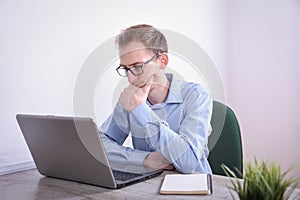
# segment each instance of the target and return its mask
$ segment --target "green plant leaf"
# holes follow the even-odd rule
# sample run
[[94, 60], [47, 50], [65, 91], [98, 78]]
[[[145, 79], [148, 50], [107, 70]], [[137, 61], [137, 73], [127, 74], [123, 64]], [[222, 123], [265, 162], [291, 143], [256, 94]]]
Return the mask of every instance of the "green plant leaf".
[[[253, 163], [248, 163], [245, 165], [244, 176], [239, 170], [235, 168], [236, 173], [229, 168], [223, 164], [221, 166], [227, 177], [234, 177], [230, 179], [231, 186], [227, 186], [231, 191], [235, 191], [240, 199], [243, 200], [263, 199], [270, 200], [277, 200], [288, 199], [291, 195], [295, 188], [300, 182], [300, 178], [294, 179], [293, 178], [289, 179], [285, 176], [290, 172], [292, 168], [289, 169], [282, 173], [280, 165], [278, 163], [272, 162], [269, 163], [263, 159], [260, 163], [255, 157]], [[243, 181], [237, 177], [243, 177]], [[233, 194], [231, 193], [231, 194], [233, 198]]]

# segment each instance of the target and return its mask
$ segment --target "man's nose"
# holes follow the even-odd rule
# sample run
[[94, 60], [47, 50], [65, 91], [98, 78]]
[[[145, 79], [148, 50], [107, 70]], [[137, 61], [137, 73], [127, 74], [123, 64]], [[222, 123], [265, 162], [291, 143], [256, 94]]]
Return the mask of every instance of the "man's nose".
[[131, 71], [128, 71], [127, 74], [127, 76], [129, 83], [132, 83], [133, 81], [136, 77], [137, 76], [133, 75]]

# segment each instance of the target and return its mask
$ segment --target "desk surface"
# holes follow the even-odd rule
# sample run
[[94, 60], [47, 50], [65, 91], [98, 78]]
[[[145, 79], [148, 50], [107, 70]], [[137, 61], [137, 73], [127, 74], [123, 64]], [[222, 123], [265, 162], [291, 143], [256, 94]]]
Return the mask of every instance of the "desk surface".
[[[226, 187], [227, 177], [213, 175], [213, 194], [208, 196], [194, 195], [160, 195], [159, 191], [165, 172], [161, 175], [152, 179], [120, 189], [113, 190], [100, 187], [52, 178], [45, 177], [39, 174], [37, 170], [30, 170], [22, 172], [0, 176], [0, 200], [33, 199], [64, 199], [68, 200], [85, 199], [147, 199], [155, 200], [164, 199], [232, 199], [229, 191]], [[294, 191], [291, 199], [300, 199], [300, 188]]]

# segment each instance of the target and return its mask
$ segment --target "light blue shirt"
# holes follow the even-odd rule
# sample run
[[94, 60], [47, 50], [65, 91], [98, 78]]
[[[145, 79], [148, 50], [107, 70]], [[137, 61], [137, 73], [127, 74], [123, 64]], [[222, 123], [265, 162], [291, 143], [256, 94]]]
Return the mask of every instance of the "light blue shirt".
[[[211, 173], [211, 169], [207, 160], [209, 151], [207, 145], [209, 136], [211, 132], [211, 127], [210, 123], [212, 112], [212, 99], [209, 93], [202, 88], [199, 84], [175, 80], [171, 74], [167, 74], [167, 77], [171, 83], [169, 89], [169, 93], [165, 102], [153, 105], [148, 102], [141, 104], [130, 112], [126, 111], [118, 102], [113, 112], [104, 123], [100, 126], [99, 130], [108, 158], [112, 162], [117, 162], [121, 165], [130, 165], [143, 166], [143, 162], [145, 158], [150, 152], [159, 151], [164, 157], [170, 161], [177, 170], [183, 173]], [[134, 149], [122, 146], [130, 131]]]

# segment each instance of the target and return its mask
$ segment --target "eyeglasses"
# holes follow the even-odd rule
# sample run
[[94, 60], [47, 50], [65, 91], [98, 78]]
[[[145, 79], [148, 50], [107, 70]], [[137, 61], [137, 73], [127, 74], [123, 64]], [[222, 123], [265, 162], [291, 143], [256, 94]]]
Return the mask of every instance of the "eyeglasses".
[[160, 56], [160, 54], [157, 54], [152, 57], [152, 58], [140, 65], [137, 65], [129, 68], [123, 65], [121, 65], [117, 68], [116, 69], [116, 70], [120, 76], [125, 77], [129, 76], [128, 75], [128, 71], [130, 71], [133, 75], [137, 76], [144, 73], [143, 68], [144, 66]]

